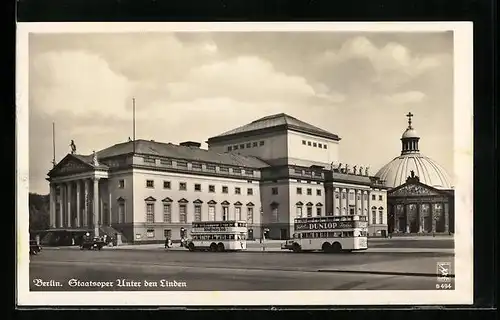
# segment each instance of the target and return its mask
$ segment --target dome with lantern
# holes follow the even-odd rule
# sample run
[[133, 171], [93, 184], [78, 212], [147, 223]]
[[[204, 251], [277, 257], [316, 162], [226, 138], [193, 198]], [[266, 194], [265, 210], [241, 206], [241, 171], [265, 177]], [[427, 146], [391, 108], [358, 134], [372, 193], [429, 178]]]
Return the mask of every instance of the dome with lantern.
[[412, 125], [412, 120], [413, 114], [408, 113], [408, 126], [401, 138], [402, 144], [402, 150], [400, 155], [381, 168], [374, 176], [383, 181], [387, 187], [394, 188], [404, 184], [413, 171], [415, 175], [419, 177], [420, 182], [429, 186], [439, 189], [453, 189], [450, 176], [442, 166], [432, 159], [420, 153], [419, 146], [419, 142], [420, 138], [417, 132]]

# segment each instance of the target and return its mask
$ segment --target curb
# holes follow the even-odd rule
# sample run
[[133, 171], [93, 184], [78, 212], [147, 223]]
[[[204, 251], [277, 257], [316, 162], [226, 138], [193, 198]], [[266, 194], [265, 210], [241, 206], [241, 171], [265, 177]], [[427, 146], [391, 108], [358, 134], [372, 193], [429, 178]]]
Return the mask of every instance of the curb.
[[[331, 269], [333, 270], [325, 269], [320, 269], [316, 271], [318, 272], [327, 273], [345, 273], [362, 274], [385, 275], [405, 276], [426, 277], [437, 277], [438, 275], [434, 273], [429, 273], [407, 272], [401, 272], [379, 271], [373, 271], [351, 270], [337, 270]], [[455, 278], [455, 274], [451, 274], [447, 277], [454, 278]]]

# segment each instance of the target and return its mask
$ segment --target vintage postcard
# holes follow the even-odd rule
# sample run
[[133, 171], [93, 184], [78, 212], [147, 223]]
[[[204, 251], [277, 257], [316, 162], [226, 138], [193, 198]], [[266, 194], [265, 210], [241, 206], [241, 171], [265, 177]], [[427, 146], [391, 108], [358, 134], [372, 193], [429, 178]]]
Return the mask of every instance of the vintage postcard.
[[473, 296], [472, 171], [472, 23], [22, 23], [18, 25], [17, 74], [17, 299], [19, 306], [152, 305], [178, 306], [407, 305], [470, 304]]

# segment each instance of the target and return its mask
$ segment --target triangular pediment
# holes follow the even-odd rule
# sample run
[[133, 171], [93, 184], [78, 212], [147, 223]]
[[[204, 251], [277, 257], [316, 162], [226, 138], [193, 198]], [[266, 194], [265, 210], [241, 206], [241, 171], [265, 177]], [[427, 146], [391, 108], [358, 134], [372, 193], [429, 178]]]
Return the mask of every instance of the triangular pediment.
[[303, 206], [303, 203], [300, 201], [296, 203], [296, 206]]
[[312, 206], [315, 205], [311, 202], [309, 202], [305, 205], [308, 206]]
[[117, 198], [117, 201], [119, 202], [123, 202], [126, 200], [124, 198], [120, 196], [121, 197]]
[[242, 203], [239, 201], [238, 201], [233, 204], [236, 206], [242, 206]]
[[78, 157], [71, 154], [69, 154], [61, 160], [48, 174], [49, 177], [66, 175], [91, 171], [95, 168], [89, 163], [87, 163]]
[[213, 200], [211, 200], [207, 202], [209, 205], [213, 205], [217, 204], [217, 202]]
[[318, 207], [324, 206], [323, 205], [323, 204], [319, 202], [315, 205]]
[[197, 199], [192, 202], [195, 204], [201, 204], [204, 202], [202, 200], [198, 199]]
[[167, 197], [163, 199], [162, 202], [166, 202], [169, 203], [173, 201], [171, 198]]
[[187, 199], [183, 198], [178, 201], [180, 203], [188, 203], [189, 201]]
[[436, 196], [441, 195], [441, 192], [437, 189], [418, 182], [410, 182], [402, 185], [388, 192], [390, 196], [393, 196]]
[[153, 197], [151, 196], [150, 196], [144, 199], [146, 200], [144, 201], [149, 202], [153, 202], [157, 200]]
[[255, 205], [251, 202], [249, 202], [245, 205], [248, 206], [253, 206]]
[[229, 202], [225, 200], [226, 201], [224, 201], [220, 204], [226, 206], [229, 205], [231, 204]]

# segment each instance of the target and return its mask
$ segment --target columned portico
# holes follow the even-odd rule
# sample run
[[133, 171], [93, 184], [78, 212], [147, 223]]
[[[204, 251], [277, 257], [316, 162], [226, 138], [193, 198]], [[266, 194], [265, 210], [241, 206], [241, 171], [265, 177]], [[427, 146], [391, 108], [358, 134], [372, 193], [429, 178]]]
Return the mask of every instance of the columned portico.
[[71, 199], [71, 190], [72, 184], [71, 182], [67, 182], [66, 185], [66, 203], [67, 207], [66, 218], [66, 226], [70, 228], [72, 227], [72, 217], [71, 210], [72, 212]]
[[93, 219], [94, 235], [97, 236], [99, 235], [99, 209], [100, 205], [99, 196], [99, 182], [100, 178], [96, 177], [93, 177]]
[[57, 227], [56, 224], [56, 186], [54, 183], [50, 183], [50, 227], [53, 228]]

